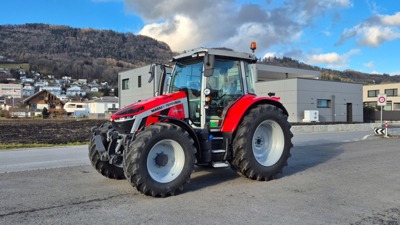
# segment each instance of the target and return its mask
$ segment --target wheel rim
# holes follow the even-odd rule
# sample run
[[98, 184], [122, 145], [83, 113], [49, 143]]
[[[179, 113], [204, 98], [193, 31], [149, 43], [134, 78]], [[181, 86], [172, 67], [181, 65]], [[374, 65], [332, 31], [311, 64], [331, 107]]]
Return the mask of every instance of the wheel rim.
[[256, 129], [253, 136], [252, 141], [253, 154], [258, 163], [264, 166], [270, 166], [275, 164], [280, 159], [283, 152], [284, 146], [284, 135], [283, 131], [281, 127], [277, 122], [270, 120], [266, 120], [260, 124]]
[[173, 140], [167, 139], [158, 142], [153, 146], [148, 155], [147, 160], [147, 168], [150, 175], [154, 180], [160, 183], [167, 183], [172, 181], [178, 177], [181, 173], [184, 167], [184, 163], [185, 159], [184, 151], [181, 145], [177, 142]]

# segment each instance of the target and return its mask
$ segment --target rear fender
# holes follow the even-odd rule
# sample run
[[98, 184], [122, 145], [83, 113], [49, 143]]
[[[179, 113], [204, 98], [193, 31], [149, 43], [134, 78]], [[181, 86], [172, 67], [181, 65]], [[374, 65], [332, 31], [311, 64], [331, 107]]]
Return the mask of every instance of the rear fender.
[[227, 110], [224, 114], [225, 114], [222, 124], [221, 131], [225, 133], [231, 134], [236, 131], [237, 128], [246, 113], [252, 108], [260, 104], [268, 104], [273, 105], [282, 110], [284, 114], [288, 116], [288, 112], [282, 104], [277, 97], [258, 97], [254, 95], [248, 95], [250, 94], [244, 96], [239, 99], [232, 105]]

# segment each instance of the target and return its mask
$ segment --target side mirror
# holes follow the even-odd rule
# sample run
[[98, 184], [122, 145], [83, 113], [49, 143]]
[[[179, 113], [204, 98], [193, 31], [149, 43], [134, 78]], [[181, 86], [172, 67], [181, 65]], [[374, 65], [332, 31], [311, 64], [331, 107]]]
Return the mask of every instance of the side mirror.
[[215, 57], [214, 55], [206, 54], [204, 58], [204, 76], [209, 77], [213, 75], [214, 71]]
[[156, 65], [155, 64], [151, 64], [150, 67], [149, 71], [150, 77], [148, 81], [149, 84], [154, 78], [155, 71], [155, 67]]

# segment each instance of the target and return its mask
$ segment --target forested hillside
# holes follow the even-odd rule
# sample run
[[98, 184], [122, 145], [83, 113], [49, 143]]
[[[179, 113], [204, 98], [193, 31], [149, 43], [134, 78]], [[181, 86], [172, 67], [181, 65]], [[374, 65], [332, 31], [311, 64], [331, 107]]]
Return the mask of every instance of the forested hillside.
[[27, 24], [23, 25], [0, 25], [0, 56], [4, 59], [14, 60], [18, 62], [26, 62], [30, 64], [30, 69], [41, 73], [54, 75], [59, 78], [62, 76], [70, 76], [74, 78], [99, 79], [114, 84], [117, 82], [117, 72], [145, 65], [154, 62], [167, 62], [172, 56], [172, 52], [167, 44], [148, 37], [129, 33], [118, 33], [113, 31], [107, 30], [79, 29], [66, 26], [58, 26], [42, 24]]

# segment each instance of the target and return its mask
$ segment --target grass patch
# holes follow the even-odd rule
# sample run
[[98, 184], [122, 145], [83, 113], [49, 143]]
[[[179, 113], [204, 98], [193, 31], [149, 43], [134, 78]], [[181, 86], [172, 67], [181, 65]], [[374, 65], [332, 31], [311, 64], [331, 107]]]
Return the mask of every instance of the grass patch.
[[16, 69], [20, 69], [21, 68], [25, 70], [26, 71], [30, 70], [29, 69], [29, 63], [0, 63], [0, 68]]
[[64, 146], [72, 146], [83, 145], [87, 145], [90, 143], [88, 142], [70, 142], [72, 143], [62, 144], [41, 144], [37, 143], [27, 144], [0, 144], [0, 150], [14, 149], [27, 148], [36, 148], [45, 147]]

